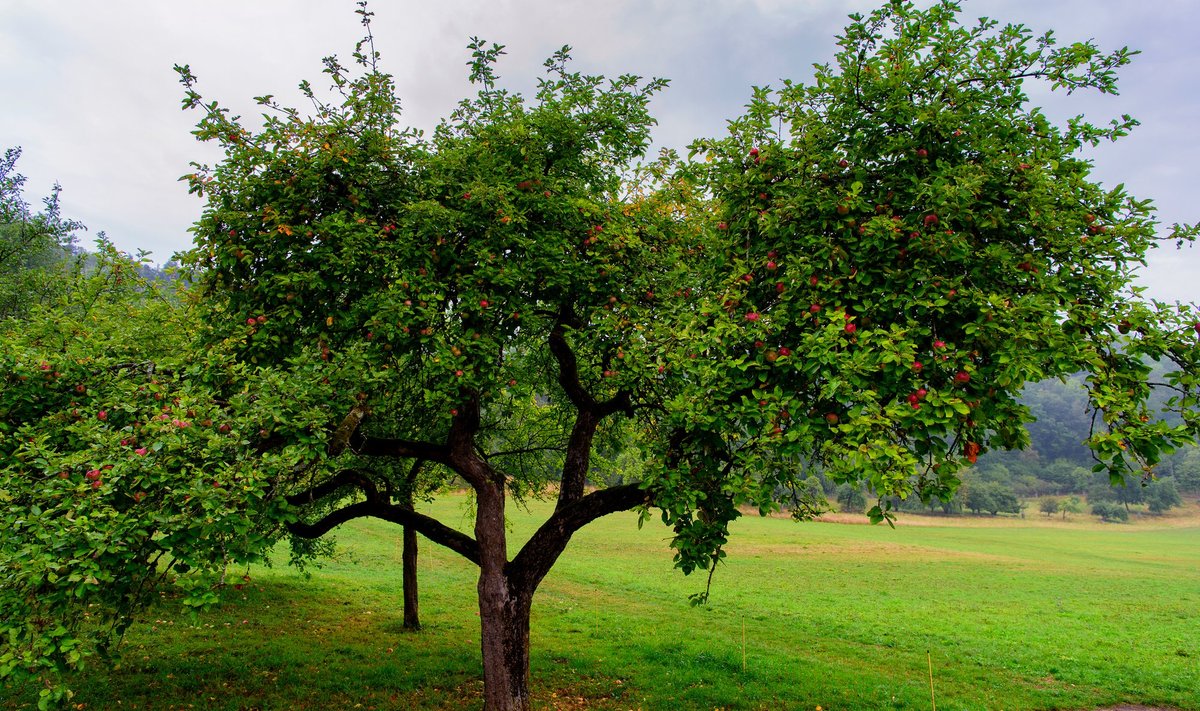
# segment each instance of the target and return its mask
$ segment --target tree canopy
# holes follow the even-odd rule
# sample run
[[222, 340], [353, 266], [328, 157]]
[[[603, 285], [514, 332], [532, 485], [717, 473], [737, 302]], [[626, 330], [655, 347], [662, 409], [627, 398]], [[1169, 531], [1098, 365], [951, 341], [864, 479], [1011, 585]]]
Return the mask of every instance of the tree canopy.
[[[9, 535], [0, 545], [1, 675], [63, 670], [114, 637], [162, 577], [192, 580], [192, 604], [215, 601], [227, 568], [258, 559], [285, 537], [299, 558], [320, 550], [313, 541], [347, 520], [368, 515], [406, 525], [477, 564], [486, 708], [528, 708], [529, 610], [538, 585], [579, 528], [608, 513], [635, 509], [672, 527], [677, 566], [686, 572], [718, 565], [730, 524], [746, 506], [766, 512], [804, 491], [806, 473], [816, 466], [837, 482], [869, 485], [881, 498], [871, 517], [887, 519], [890, 497], [946, 498], [982, 451], [1025, 444], [1023, 384], [1082, 372], [1099, 420], [1088, 443], [1116, 480], [1147, 475], [1164, 452], [1196, 437], [1197, 320], [1190, 307], [1145, 301], [1131, 285], [1133, 270], [1159, 240], [1151, 204], [1093, 182], [1082, 147], [1125, 135], [1132, 118], [1101, 127], [1079, 117], [1059, 127], [1029, 102], [1024, 86], [1038, 80], [1060, 90], [1116, 92], [1116, 72], [1131, 56], [987, 21], [964, 27], [952, 1], [923, 10], [898, 2], [850, 20], [835, 58], [808, 83], [759, 89], [724, 137], [696, 140], [686, 160], [668, 150], [649, 161], [650, 100], [667, 82], [628, 75], [611, 80], [574, 71], [566, 48], [552, 56], [532, 98], [504, 90], [496, 71], [503, 47], [473, 39], [470, 77], [478, 90], [427, 136], [403, 125], [391, 78], [379, 68], [369, 26], [349, 65], [325, 59], [332, 99], [300, 85], [316, 109], [307, 116], [264, 95], [262, 127], [252, 128], [198, 92], [195, 76], [181, 66], [186, 108], [200, 111], [196, 137], [220, 144], [225, 157], [184, 177], [205, 203], [185, 265], [189, 286], [178, 299], [161, 299], [151, 287], [98, 290], [79, 318], [57, 311], [41, 333], [5, 329], [0, 501]], [[405, 505], [413, 462], [431, 489], [453, 476], [475, 494], [474, 529], [462, 532]], [[520, 550], [509, 552], [504, 517], [509, 498], [555, 496], [556, 510]], [[595, 477], [592, 457], [607, 441], [638, 445], [640, 479]], [[1148, 360], [1165, 364], [1173, 421], [1152, 417]], [[1177, 225], [1169, 239], [1191, 240], [1196, 229]]]

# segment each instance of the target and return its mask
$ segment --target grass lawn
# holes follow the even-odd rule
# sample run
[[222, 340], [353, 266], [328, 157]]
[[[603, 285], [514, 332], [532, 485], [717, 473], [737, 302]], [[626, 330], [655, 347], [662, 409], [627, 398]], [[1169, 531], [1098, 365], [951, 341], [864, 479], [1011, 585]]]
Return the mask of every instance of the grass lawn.
[[[1045, 519], [1005, 520], [905, 517], [896, 528], [750, 517], [737, 522], [727, 563], [718, 570], [709, 607], [690, 608], [687, 596], [704, 588], [703, 575], [683, 576], [672, 569], [666, 529], [652, 521], [639, 531], [631, 514], [608, 517], [581, 531], [543, 584], [534, 602], [532, 663], [536, 699], [542, 707], [569, 709], [930, 709], [930, 662], [938, 709], [1090, 709], [1124, 702], [1200, 710], [1200, 516], [1194, 506], [1186, 513], [1119, 526]], [[258, 569], [223, 608], [192, 619], [168, 599], [131, 630], [118, 668], [96, 661], [74, 684], [76, 709], [460, 709], [480, 706], [481, 691], [474, 566], [422, 540], [422, 633], [402, 631], [399, 529], [387, 523], [357, 522], [340, 531], [340, 554], [306, 579], [289, 568]], [[552, 506], [535, 503], [531, 514], [510, 510], [513, 539], [523, 539]], [[468, 528], [464, 497], [448, 497], [427, 508]], [[27, 708], [32, 691], [0, 686], [0, 709]]]

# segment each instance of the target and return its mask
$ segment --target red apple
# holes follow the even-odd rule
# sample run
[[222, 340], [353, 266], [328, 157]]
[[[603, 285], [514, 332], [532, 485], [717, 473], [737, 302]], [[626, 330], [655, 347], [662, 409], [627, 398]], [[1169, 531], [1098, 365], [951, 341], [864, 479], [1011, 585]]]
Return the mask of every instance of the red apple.
[[102, 421], [106, 421], [108, 416], [106, 410], [100, 410], [96, 416], [98, 420]]
[[970, 374], [965, 371], [960, 370], [955, 374], [954, 378], [955, 382], [962, 384], [968, 383], [971, 379]]
[[778, 351], [778, 355], [782, 357], [791, 356], [791, 350], [786, 347], [780, 347]]
[[745, 315], [746, 320], [754, 322], [759, 320], [760, 314], [756, 312], [750, 312]]
[[928, 150], [924, 148], [919, 148], [916, 152], [917, 157], [924, 159], [928, 157]]
[[935, 214], [931, 214], [926, 216], [925, 216], [923, 221], [925, 226], [928, 227], [935, 224], [939, 223], [939, 217]]
[[855, 333], [857, 326], [853, 323], [847, 323], [844, 328], [844, 330], [847, 334], [851, 334]]
[[828, 412], [824, 417], [828, 424], [833, 425], [837, 424], [840, 418], [838, 414], [833, 412]]

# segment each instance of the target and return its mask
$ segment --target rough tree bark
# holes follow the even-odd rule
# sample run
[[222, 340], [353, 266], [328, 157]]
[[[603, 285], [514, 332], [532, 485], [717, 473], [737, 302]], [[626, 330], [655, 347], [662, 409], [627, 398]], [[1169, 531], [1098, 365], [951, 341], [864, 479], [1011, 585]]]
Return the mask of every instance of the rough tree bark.
[[[402, 575], [404, 628], [413, 631], [420, 630], [418, 575], [418, 548], [417, 531], [411, 526], [405, 525], [403, 529], [402, 544]], [[401, 506], [410, 511], [415, 511], [414, 501], [417, 477], [423, 465], [423, 461], [418, 459], [413, 464], [406, 478], [404, 496]]]
[[418, 566], [418, 550], [417, 531], [410, 526], [405, 526], [403, 530], [402, 561], [404, 619], [403, 628], [415, 631], [421, 628], [419, 612], [419, 598], [417, 572]]

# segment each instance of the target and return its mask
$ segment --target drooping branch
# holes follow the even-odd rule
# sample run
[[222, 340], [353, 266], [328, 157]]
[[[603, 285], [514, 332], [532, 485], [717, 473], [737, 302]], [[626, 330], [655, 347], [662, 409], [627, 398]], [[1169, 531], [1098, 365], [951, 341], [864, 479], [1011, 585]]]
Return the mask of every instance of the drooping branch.
[[468, 535], [447, 526], [436, 519], [400, 506], [374, 501], [363, 501], [337, 509], [314, 523], [294, 522], [287, 525], [288, 531], [301, 538], [314, 539], [326, 534], [336, 526], [358, 518], [372, 517], [413, 528], [431, 541], [458, 553], [478, 566], [480, 559], [479, 548], [476, 541]]
[[595, 491], [557, 509], [526, 543], [507, 567], [506, 571], [511, 582], [518, 589], [533, 590], [549, 571], [566, 547], [574, 533], [598, 518], [616, 512], [629, 510], [651, 501], [651, 495], [640, 487], [640, 483], [632, 483]]
[[353, 485], [362, 490], [368, 501], [381, 502], [376, 484], [370, 478], [357, 470], [343, 470], [333, 477], [305, 491], [284, 497], [288, 504], [292, 506], [300, 506], [308, 503], [312, 503], [342, 488]]
[[373, 437], [355, 433], [349, 440], [349, 447], [354, 453], [365, 456], [374, 456], [421, 459], [444, 464], [449, 464], [449, 451], [446, 445], [414, 440], [397, 439]]

